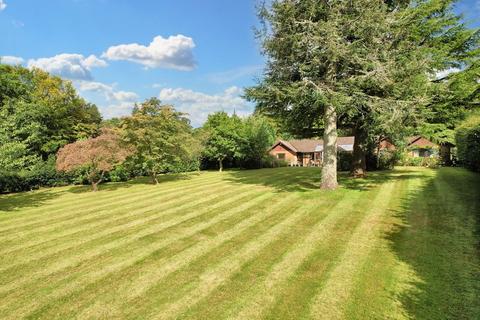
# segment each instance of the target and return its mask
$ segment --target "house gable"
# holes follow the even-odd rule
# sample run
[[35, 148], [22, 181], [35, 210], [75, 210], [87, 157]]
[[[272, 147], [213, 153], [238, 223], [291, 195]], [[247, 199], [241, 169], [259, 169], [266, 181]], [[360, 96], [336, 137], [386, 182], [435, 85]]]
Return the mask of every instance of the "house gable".
[[411, 139], [410, 140], [408, 147], [427, 148], [439, 147], [438, 146], [438, 145], [434, 143], [427, 139], [420, 136], [418, 136]]

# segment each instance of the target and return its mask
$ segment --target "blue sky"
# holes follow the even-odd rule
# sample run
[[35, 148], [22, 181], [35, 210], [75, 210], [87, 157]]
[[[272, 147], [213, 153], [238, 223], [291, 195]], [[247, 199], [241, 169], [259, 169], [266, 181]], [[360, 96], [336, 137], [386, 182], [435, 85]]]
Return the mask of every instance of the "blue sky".
[[[177, 108], [190, 114], [193, 125], [201, 124], [209, 112], [220, 110], [248, 114], [254, 107], [241, 98], [242, 88], [253, 84], [261, 72], [264, 61], [252, 29], [257, 23], [255, 12], [256, 0], [42, 0], [0, 0], [0, 54], [5, 62], [39, 67], [72, 80], [82, 96], [98, 105], [105, 118], [128, 114], [134, 102], [153, 96], [159, 97], [165, 102], [174, 104]], [[465, 13], [472, 26], [480, 26], [480, 0], [461, 0], [457, 6], [457, 11]]]

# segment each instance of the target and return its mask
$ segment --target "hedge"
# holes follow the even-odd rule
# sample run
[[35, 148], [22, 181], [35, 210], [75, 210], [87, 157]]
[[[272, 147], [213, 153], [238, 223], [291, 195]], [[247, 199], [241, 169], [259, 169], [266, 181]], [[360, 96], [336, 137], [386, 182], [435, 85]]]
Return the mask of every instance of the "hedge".
[[480, 172], [480, 113], [470, 115], [455, 131], [455, 136], [457, 151], [457, 159], [459, 164], [474, 171]]

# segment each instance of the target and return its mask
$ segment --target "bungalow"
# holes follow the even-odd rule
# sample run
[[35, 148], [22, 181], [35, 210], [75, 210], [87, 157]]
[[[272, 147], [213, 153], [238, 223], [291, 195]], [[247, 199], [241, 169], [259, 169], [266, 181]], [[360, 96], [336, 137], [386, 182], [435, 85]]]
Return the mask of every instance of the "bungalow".
[[407, 138], [407, 149], [411, 157], [427, 157], [438, 156], [444, 164], [450, 165], [453, 159], [452, 156], [452, 148], [455, 146], [452, 144], [447, 142], [439, 144], [433, 142], [421, 136], [413, 136]]
[[[302, 139], [298, 140], [279, 140], [270, 148], [269, 153], [278, 159], [286, 161], [291, 166], [317, 166], [321, 165], [323, 153], [323, 140], [319, 139]], [[447, 163], [451, 162], [451, 154], [450, 149], [453, 145], [445, 144], [437, 144], [421, 136], [417, 135], [406, 138], [406, 150], [411, 157], [430, 157], [439, 155], [443, 162]], [[348, 136], [346, 137], [338, 137], [337, 141], [338, 151], [353, 152], [354, 136]], [[383, 139], [379, 144], [379, 151], [385, 150], [392, 151], [397, 148], [387, 139]]]
[[[270, 148], [269, 153], [280, 160], [284, 160], [291, 166], [318, 166], [322, 163], [323, 147], [323, 140], [319, 139], [302, 139], [300, 140], [291, 140], [287, 141], [283, 140], [279, 140]], [[352, 135], [347, 137], [337, 137], [337, 146], [339, 151], [352, 152], [353, 150], [354, 138]]]

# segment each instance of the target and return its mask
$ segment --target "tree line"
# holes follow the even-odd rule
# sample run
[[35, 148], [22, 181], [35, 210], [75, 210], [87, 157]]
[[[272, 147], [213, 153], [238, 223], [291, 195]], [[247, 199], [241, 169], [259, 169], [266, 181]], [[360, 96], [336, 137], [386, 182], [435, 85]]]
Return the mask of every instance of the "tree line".
[[150, 176], [153, 183], [158, 183], [158, 175], [165, 173], [174, 173], [213, 168], [221, 170], [226, 166], [257, 168], [272, 164], [272, 159], [267, 159], [266, 151], [274, 141], [277, 134], [274, 123], [263, 116], [255, 115], [244, 118], [222, 112], [211, 113], [203, 127], [193, 129], [186, 114], [178, 111], [171, 105], [162, 104], [156, 97], [134, 105], [131, 115], [103, 121], [96, 106], [80, 98], [70, 82], [37, 69], [30, 70], [19, 66], [0, 65], [0, 192], [12, 192], [32, 189], [41, 186], [50, 186], [74, 183], [90, 183], [94, 191], [102, 181], [123, 181], [138, 176]]

